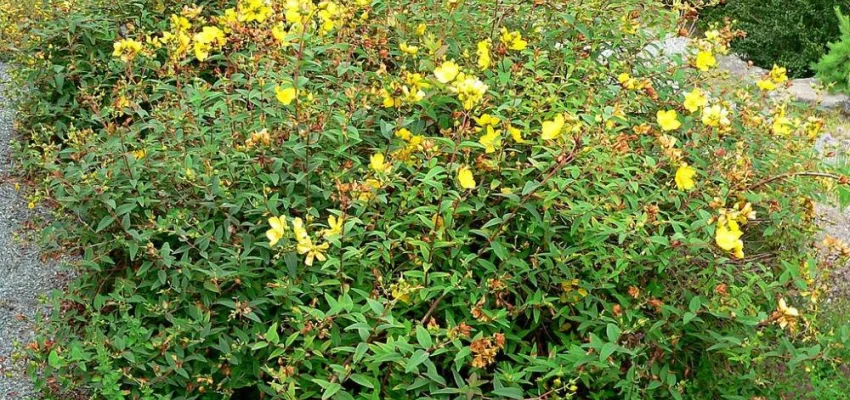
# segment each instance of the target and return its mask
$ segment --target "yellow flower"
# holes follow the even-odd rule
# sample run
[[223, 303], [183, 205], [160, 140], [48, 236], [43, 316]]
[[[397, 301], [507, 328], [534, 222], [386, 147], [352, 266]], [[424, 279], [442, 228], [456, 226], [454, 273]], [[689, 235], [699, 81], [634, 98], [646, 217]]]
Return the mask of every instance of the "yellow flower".
[[705, 72], [714, 67], [716, 68], [717, 62], [713, 54], [709, 51], [702, 51], [698, 52], [695, 63], [696, 67], [701, 71]]
[[434, 70], [434, 73], [440, 83], [448, 83], [455, 79], [460, 72], [459, 67], [454, 61], [446, 61]]
[[819, 134], [824, 125], [824, 119], [811, 116], [807, 118], [807, 122], [804, 125], [804, 129], [807, 134], [809, 138], [816, 138]]
[[344, 220], [343, 216], [337, 217], [330, 215], [327, 220], [329, 228], [324, 231], [324, 237], [335, 236], [342, 236], [343, 232], [343, 226]]
[[694, 88], [693, 90], [685, 95], [685, 100], [683, 104], [685, 108], [691, 113], [696, 112], [699, 108], [704, 107], [707, 103], [707, 99], [699, 88]]
[[775, 89], [776, 89], [777, 85], [771, 80], [767, 79], [762, 79], [757, 82], [757, 85], [761, 90], [766, 91], [771, 91]]
[[187, 18], [174, 14], [172, 14], [170, 18], [170, 25], [172, 30], [176, 32], [183, 32], [187, 31], [191, 28], [191, 24]]
[[796, 308], [788, 306], [784, 298], [779, 299], [777, 308], [778, 316], [775, 322], [783, 329], [787, 327], [793, 331], [795, 329], [796, 319], [800, 316], [799, 312]]
[[271, 246], [275, 246], [280, 240], [284, 235], [287, 229], [287, 225], [285, 219], [280, 217], [272, 216], [274, 217], [269, 218], [268, 222], [271, 228], [266, 231], [266, 236], [269, 240]]
[[520, 51], [526, 49], [527, 45], [527, 41], [523, 40], [520, 31], [509, 32], [506, 28], [503, 27], [500, 32], [500, 40], [509, 50]]
[[551, 140], [560, 137], [564, 127], [565, 123], [565, 119], [563, 114], [559, 114], [551, 121], [544, 121], [542, 125], [542, 133], [541, 138], [544, 140]]
[[771, 80], [777, 84], [781, 84], [787, 81], [787, 72], [786, 68], [775, 65], [775, 63], [772, 69], [769, 74]]
[[777, 115], [774, 119], [772, 126], [772, 131], [774, 134], [786, 136], [792, 132], [793, 126], [791, 121], [786, 117], [782, 115]]
[[410, 46], [405, 42], [401, 42], [399, 46], [401, 51], [406, 54], [412, 56], [416, 56], [418, 52], [419, 48], [416, 46]]
[[410, 140], [412, 136], [412, 132], [411, 132], [405, 128], [402, 128], [395, 132], [395, 136], [400, 138], [405, 141], [409, 141]]
[[388, 171], [391, 167], [385, 163], [385, 156], [381, 153], [374, 153], [370, 158], [370, 168], [377, 172], [384, 172]]
[[495, 126], [499, 124], [500, 120], [499, 118], [486, 113], [479, 116], [481, 117], [474, 118], [477, 124], [482, 127], [489, 126]]
[[627, 73], [625, 72], [618, 75], [618, 81], [621, 85], [623, 87], [629, 90], [633, 90], [637, 89], [638, 85], [637, 80], [633, 78]]
[[315, 258], [316, 259], [322, 262], [326, 260], [326, 256], [324, 254], [330, 246], [327, 242], [320, 245], [314, 245], [310, 239], [306, 237], [306, 239], [299, 241], [296, 247], [299, 254], [305, 254], [305, 264], [308, 266], [312, 266]]
[[292, 101], [296, 98], [297, 92], [295, 88], [291, 87], [285, 88], [281, 88], [279, 85], [274, 88], [276, 98], [280, 103], [284, 105], [288, 105], [292, 103]]
[[501, 145], [501, 137], [498, 131], [494, 130], [494, 129], [491, 125], [487, 125], [486, 129], [487, 133], [479, 138], [479, 143], [485, 146], [485, 153], [489, 154], [495, 152], [496, 148]]
[[240, 21], [247, 22], [256, 21], [262, 23], [273, 14], [272, 8], [265, 4], [265, 0], [242, 0], [238, 2], [239, 19]]
[[457, 173], [457, 179], [462, 189], [473, 189], [477, 186], [472, 172], [469, 168], [464, 166], [459, 169]]
[[627, 15], [623, 15], [620, 19], [621, 24], [620, 29], [621, 32], [632, 35], [636, 33], [640, 26], [640, 23], [636, 19], [628, 18]]
[[144, 149], [139, 149], [141, 150], [137, 150], [133, 151], [133, 155], [136, 160], [140, 160], [146, 157], [146, 150]]
[[299, 217], [292, 220], [293, 232], [294, 232], [296, 241], [300, 242], [305, 241], [309, 241], [309, 237], [307, 232], [303, 224], [303, 220]]
[[675, 176], [675, 181], [678, 189], [683, 190], [691, 190], [695, 185], [693, 178], [696, 174], [696, 170], [691, 167], [688, 164], [684, 163], [677, 169]]
[[204, 26], [201, 32], [197, 33], [194, 37], [194, 41], [210, 44], [215, 44], [220, 46], [226, 44], [226, 39], [224, 33], [218, 27], [212, 26]]
[[485, 70], [488, 69], [491, 63], [490, 51], [491, 49], [491, 41], [488, 39], [483, 41], [478, 42], [477, 47], [478, 65], [481, 70]]
[[283, 47], [290, 45], [288, 39], [287, 41], [287, 36], [288, 32], [287, 32], [283, 23], [278, 23], [273, 27], [271, 31], [272, 35], [276, 42], [277, 42]]
[[741, 231], [737, 223], [731, 219], [723, 217], [719, 222], [715, 233], [715, 242], [720, 248], [726, 251], [731, 251], [736, 258], [743, 258], [743, 241], [740, 239], [743, 233]]
[[469, 110], [481, 101], [489, 88], [489, 87], [476, 77], [464, 75], [458, 78], [451, 89], [453, 92], [457, 93], [458, 99], [463, 103], [464, 109]]
[[424, 35], [426, 31], [427, 27], [424, 23], [420, 23], [417, 27], [416, 30], [416, 34], [420, 36]]
[[797, 317], [799, 316], [799, 312], [796, 308], [792, 307], [788, 307], [786, 302], [785, 299], [780, 299], [778, 303], [778, 310], [783, 313], [782, 314], [793, 317]]
[[124, 62], [128, 62], [134, 59], [137, 55], [142, 49], [142, 43], [131, 39], [123, 39], [118, 41], [113, 44], [113, 51], [112, 56], [120, 58]]
[[681, 125], [675, 110], [671, 110], [663, 111], [659, 110], [657, 113], [657, 121], [663, 131], [670, 131], [678, 129]]
[[508, 125], [507, 130], [512, 137], [515, 142], [518, 143], [526, 143], [527, 141], [523, 138], [521, 130], [511, 125]]
[[729, 111], [723, 107], [719, 105], [713, 105], [715, 106], [708, 107], [703, 110], [702, 117], [702, 122], [707, 126], [714, 127], [725, 126], [731, 123], [728, 117]]

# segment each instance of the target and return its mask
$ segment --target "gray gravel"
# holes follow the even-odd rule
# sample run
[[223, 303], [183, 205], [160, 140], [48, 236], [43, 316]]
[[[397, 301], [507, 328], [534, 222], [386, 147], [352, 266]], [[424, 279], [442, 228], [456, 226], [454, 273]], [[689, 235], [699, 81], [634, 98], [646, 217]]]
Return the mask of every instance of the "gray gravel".
[[15, 190], [15, 185], [9, 175], [12, 169], [9, 153], [9, 143], [11, 139], [13, 114], [8, 100], [4, 97], [2, 88], [8, 77], [5, 67], [0, 63], [0, 400], [24, 399], [33, 396], [30, 380], [22, 372], [26, 363], [15, 356], [21, 346], [29, 342], [33, 338], [32, 323], [38, 311], [44, 309], [40, 300], [59, 285], [61, 275], [58, 271], [56, 263], [44, 263], [40, 261], [38, 248], [19, 238], [29, 236], [23, 225], [32, 214], [27, 206], [27, 202], [23, 194]]

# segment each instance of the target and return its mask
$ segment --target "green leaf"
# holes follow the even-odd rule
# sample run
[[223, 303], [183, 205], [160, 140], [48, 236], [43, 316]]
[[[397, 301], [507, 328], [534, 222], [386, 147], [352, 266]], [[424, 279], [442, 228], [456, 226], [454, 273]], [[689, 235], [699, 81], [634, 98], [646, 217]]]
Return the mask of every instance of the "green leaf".
[[417, 325], [416, 332], [416, 337], [419, 344], [424, 348], [429, 349], [433, 345], [433, 341], [430, 334], [426, 328], [422, 325]]
[[49, 354], [48, 359], [48, 363], [51, 367], [56, 368], [58, 368], [63, 365], [63, 361], [62, 359], [58, 354], [56, 350], [52, 350]]
[[429, 359], [430, 353], [426, 351], [422, 350], [418, 350], [408, 359], [405, 371], [405, 373], [409, 373], [417, 370], [417, 367], [425, 361]]
[[366, 376], [361, 374], [352, 374], [350, 377], [351, 380], [362, 386], [370, 389], [374, 389], [375, 387], [371, 380]]
[[609, 342], [616, 343], [621, 335], [621, 331], [619, 327], [615, 324], [611, 323], [608, 323], [606, 331]]
[[322, 400], [325, 400], [331, 397], [335, 394], [341, 389], [341, 385], [336, 383], [332, 383], [325, 387], [322, 396]]
[[510, 387], [502, 387], [492, 391], [492, 394], [496, 396], [514, 399], [522, 399], [524, 396], [523, 392], [520, 388]]
[[618, 347], [615, 343], [608, 342], [604, 344], [600, 350], [599, 358], [600, 362], [604, 362], [616, 351]]
[[267, 340], [271, 343], [276, 345], [278, 344], [280, 339], [277, 331], [278, 329], [278, 324], [279, 323], [275, 322], [269, 328], [265, 336]]
[[107, 215], [101, 219], [95, 230], [95, 234], [103, 230], [113, 223], [115, 219], [111, 216]]

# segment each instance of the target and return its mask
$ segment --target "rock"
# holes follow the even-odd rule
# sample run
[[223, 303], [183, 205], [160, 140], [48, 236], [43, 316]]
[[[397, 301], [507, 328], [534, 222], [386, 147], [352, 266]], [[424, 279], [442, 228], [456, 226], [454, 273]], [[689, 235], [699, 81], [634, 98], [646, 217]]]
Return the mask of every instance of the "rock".
[[738, 55], [732, 54], [717, 57], [718, 64], [718, 68], [729, 72], [730, 76], [755, 80], [767, 72], [765, 69], [755, 66], [749, 66], [748, 62], [743, 60]]
[[846, 112], [850, 111], [850, 97], [844, 94], [830, 94], [823, 89], [821, 84], [815, 78], [805, 78], [792, 80], [788, 92], [795, 100], [817, 105], [829, 109], [834, 109]]

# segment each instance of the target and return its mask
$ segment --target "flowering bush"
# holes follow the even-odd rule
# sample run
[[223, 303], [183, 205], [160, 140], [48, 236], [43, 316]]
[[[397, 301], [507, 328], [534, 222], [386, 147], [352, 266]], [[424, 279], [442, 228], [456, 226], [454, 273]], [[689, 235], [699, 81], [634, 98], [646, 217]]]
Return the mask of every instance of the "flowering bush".
[[[792, 369], [811, 363], [841, 363], [838, 347], [849, 330], [821, 331], [819, 300], [828, 271], [813, 256], [813, 204], [848, 180], [823, 168], [809, 149], [823, 122], [770, 99], [770, 84], [730, 89], [711, 84], [716, 58], [736, 34], [727, 28], [710, 32], [685, 56], [656, 57], [658, 42], [692, 11], [635, 1], [583, 1], [581, 6], [543, 1], [238, 1], [189, 7], [96, 32], [108, 41], [84, 42], [46, 29], [31, 45], [22, 75], [35, 86], [35, 97], [25, 104], [23, 161], [30, 174], [44, 180], [38, 195], [54, 199], [62, 217], [45, 232], [57, 245], [82, 255], [80, 276], [30, 349], [43, 386], [68, 389], [83, 386], [105, 398], [273, 397], [278, 398], [747, 398], [770, 393], [759, 373], [779, 363]], [[66, 84], [53, 85], [57, 60], [65, 60]], [[781, 85], [785, 74], [778, 68], [765, 81]], [[95, 65], [82, 76], [76, 73], [81, 62]], [[839, 254], [844, 243], [831, 241], [830, 250]]]

